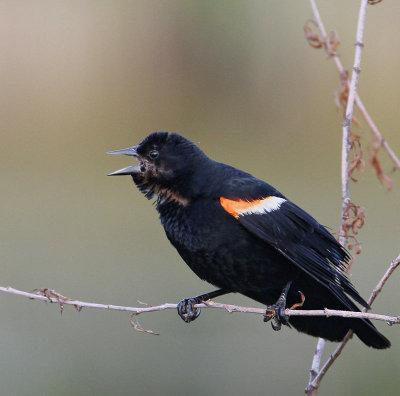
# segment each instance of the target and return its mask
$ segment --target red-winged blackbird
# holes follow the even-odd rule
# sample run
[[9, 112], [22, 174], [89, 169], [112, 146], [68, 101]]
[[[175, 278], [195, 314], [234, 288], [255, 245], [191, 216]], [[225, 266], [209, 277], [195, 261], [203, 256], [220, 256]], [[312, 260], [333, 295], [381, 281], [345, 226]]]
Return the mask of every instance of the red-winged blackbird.
[[242, 171], [210, 159], [194, 144], [178, 134], [163, 132], [156, 132], [151, 134], [135, 147], [114, 151], [109, 153], [134, 156], [139, 163], [114, 172], [109, 175], [131, 175], [137, 187], [148, 199], [155, 198], [156, 207], [168, 238], [191, 269], [202, 279], [218, 287], [216, 291], [180, 301], [178, 305], [179, 315], [187, 322], [194, 320], [201, 312], [193, 306], [207, 299], [232, 292], [238, 292], [268, 306], [276, 315], [273, 322], [273, 328], [279, 330], [281, 323], [291, 325], [299, 331], [333, 341], [340, 341], [350, 328], [366, 345], [380, 349], [389, 348], [390, 341], [379, 333], [369, 320], [360, 319], [295, 316], [288, 318], [284, 312], [286, 305], [291, 306], [300, 300], [298, 291], [302, 292], [306, 298], [302, 309], [331, 309], [359, 311], [352, 299], [364, 306], [369, 306], [351, 284], [343, 270], [351, 257], [328, 231], [313, 218], [270, 185]]

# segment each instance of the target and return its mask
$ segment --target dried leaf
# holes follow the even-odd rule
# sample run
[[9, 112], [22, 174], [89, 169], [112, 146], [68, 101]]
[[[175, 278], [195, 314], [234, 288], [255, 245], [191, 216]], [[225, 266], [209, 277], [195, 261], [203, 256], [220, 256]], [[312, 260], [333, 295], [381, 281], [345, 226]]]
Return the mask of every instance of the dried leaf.
[[[69, 300], [70, 299], [66, 297], [57, 292], [53, 289], [43, 288], [38, 288], [40, 289], [35, 289], [31, 292], [33, 293], [44, 296], [44, 297], [48, 298], [50, 303], [54, 303], [53, 299], [56, 299], [59, 305], [60, 309], [60, 314], [62, 315], [64, 308], [64, 302]], [[81, 307], [80, 307], [79, 311], [83, 308]], [[76, 305], [75, 308], [77, 309]]]
[[380, 162], [378, 158], [378, 153], [381, 146], [381, 142], [377, 142], [373, 144], [372, 145], [370, 151], [370, 156], [369, 160], [371, 167], [381, 183], [387, 187], [388, 191], [392, 191], [391, 190], [393, 186], [393, 182], [392, 179], [383, 172], [383, 169]]
[[354, 262], [357, 255], [361, 254], [362, 250], [362, 246], [355, 236], [351, 235], [346, 236], [353, 241], [347, 245], [347, 249], [351, 252], [352, 256], [352, 257], [347, 267], [345, 272], [348, 274]]
[[334, 93], [335, 97], [335, 103], [338, 108], [340, 108], [345, 109], [347, 104], [349, 90], [348, 79], [348, 71], [346, 70], [342, 73], [338, 88], [336, 89]]
[[343, 213], [343, 222], [342, 229], [347, 238], [350, 231], [355, 235], [359, 234], [358, 233], [357, 229], [361, 229], [365, 222], [365, 217], [364, 208], [353, 203], [349, 202], [345, 209]]
[[348, 175], [354, 183], [358, 181], [353, 175], [355, 170], [359, 171], [362, 176], [365, 169], [365, 162], [363, 159], [363, 153], [360, 138], [361, 140], [361, 136], [354, 134], [352, 131], [350, 134], [350, 149], [353, 155], [353, 156], [348, 167]]
[[[341, 77], [338, 88], [334, 91], [335, 103], [338, 108], [342, 108], [344, 113], [343, 113], [345, 118], [345, 113], [347, 105], [349, 90], [348, 72], [346, 69], [341, 75]], [[362, 126], [361, 125], [358, 119], [353, 115], [352, 122], [358, 127]]]
[[130, 323], [131, 325], [136, 331], [148, 334], [155, 335], [161, 335], [158, 333], [153, 332], [155, 331], [145, 329], [143, 328], [137, 323], [132, 319], [140, 313], [132, 313], [130, 316]]
[[316, 49], [322, 48], [323, 46], [323, 40], [321, 39], [320, 38], [318, 34], [313, 31], [312, 24], [316, 25], [316, 23], [312, 20], [308, 20], [304, 26], [304, 31], [305, 37], [310, 46]]
[[375, 5], [383, 1], [384, 0], [368, 0], [368, 4], [371, 5]]
[[330, 48], [332, 51], [332, 52], [336, 52], [336, 51], [340, 44], [340, 41], [337, 32], [333, 31], [330, 34], [329, 38], [329, 42]]

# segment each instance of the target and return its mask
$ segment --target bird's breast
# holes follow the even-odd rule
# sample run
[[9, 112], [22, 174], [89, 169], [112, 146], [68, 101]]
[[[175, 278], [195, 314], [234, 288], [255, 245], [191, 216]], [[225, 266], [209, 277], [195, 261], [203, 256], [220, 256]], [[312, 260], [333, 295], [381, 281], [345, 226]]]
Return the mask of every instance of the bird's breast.
[[273, 248], [261, 240], [255, 237], [242, 227], [238, 221], [224, 210], [218, 202], [203, 201], [183, 207], [173, 204], [159, 208], [160, 218], [168, 238], [181, 256], [188, 265], [200, 278], [220, 287], [238, 291], [256, 287], [265, 289], [272, 279], [279, 275], [283, 268], [281, 264], [283, 257]]

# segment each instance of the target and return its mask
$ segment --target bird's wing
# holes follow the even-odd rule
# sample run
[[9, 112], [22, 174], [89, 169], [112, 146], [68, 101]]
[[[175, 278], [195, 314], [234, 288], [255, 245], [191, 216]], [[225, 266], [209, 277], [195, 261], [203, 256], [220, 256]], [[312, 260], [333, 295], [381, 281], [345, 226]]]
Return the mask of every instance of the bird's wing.
[[345, 267], [350, 257], [343, 247], [339, 244], [331, 234], [310, 215], [290, 201], [281, 196], [269, 195], [258, 199], [250, 198], [246, 199], [220, 197], [220, 203], [224, 210], [237, 219], [238, 222], [250, 232], [274, 247], [290, 261], [329, 290], [348, 307], [350, 302], [345, 294], [353, 298], [364, 306], [368, 306], [351, 284], [344, 272]]

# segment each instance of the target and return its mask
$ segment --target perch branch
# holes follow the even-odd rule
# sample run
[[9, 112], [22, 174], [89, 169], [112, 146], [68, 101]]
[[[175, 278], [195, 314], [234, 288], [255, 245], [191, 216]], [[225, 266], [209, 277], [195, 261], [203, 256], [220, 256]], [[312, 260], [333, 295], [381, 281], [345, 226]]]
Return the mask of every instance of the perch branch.
[[[83, 307], [130, 312], [136, 314], [159, 311], [177, 308], [177, 304], [165, 303], [157, 306], [135, 307], [96, 303], [80, 301], [63, 296], [51, 289], [39, 289], [34, 292], [26, 292], [10, 287], [0, 287], [0, 291], [11, 294], [23, 296], [32, 299], [59, 304], [60, 306], [67, 305], [73, 305], [79, 312]], [[326, 308], [322, 310], [308, 310], [286, 309], [285, 314], [289, 316], [321, 316], [330, 317], [335, 316], [344, 317], [359, 318], [383, 321], [390, 325], [395, 324], [400, 324], [400, 316], [392, 316], [363, 312], [334, 310]], [[235, 305], [218, 303], [210, 300], [203, 303], [194, 305], [197, 308], [209, 308], [222, 309], [231, 313], [238, 312], [265, 315], [267, 309], [263, 308], [246, 307]], [[374, 291], [377, 295], [385, 282], [380, 282]], [[394, 269], [387, 275], [388, 278]], [[400, 260], [400, 254], [398, 258]]]

